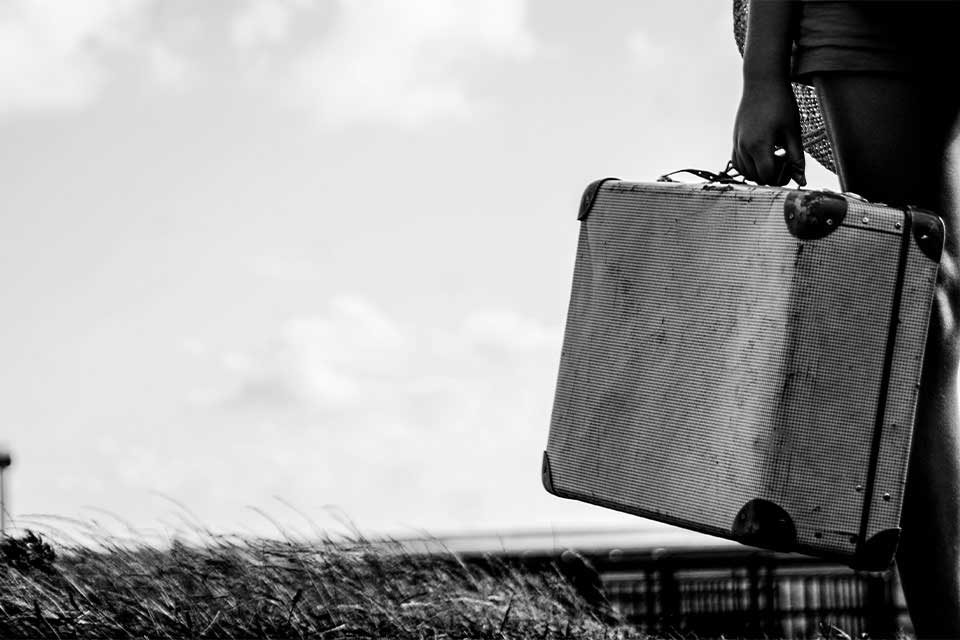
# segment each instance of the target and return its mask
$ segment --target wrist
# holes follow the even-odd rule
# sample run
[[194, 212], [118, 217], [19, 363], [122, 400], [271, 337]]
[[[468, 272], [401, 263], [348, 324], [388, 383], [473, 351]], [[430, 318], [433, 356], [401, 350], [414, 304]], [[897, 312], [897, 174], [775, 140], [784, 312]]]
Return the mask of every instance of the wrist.
[[749, 71], [744, 68], [743, 81], [743, 88], [745, 93], [761, 92], [765, 92], [787, 88], [788, 90], [792, 84], [788, 74], [772, 70], [760, 71]]
[[772, 56], [745, 56], [742, 68], [744, 82], [759, 84], [786, 83], [790, 81], [790, 60], [788, 52], [781, 55]]

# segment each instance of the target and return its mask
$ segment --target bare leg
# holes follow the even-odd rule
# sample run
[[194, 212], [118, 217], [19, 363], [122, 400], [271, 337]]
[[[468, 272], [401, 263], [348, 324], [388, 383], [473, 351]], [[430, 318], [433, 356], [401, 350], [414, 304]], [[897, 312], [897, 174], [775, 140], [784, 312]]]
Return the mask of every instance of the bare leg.
[[950, 95], [933, 96], [924, 84], [889, 75], [833, 73], [814, 79], [837, 158], [842, 187], [868, 199], [894, 205], [914, 204], [932, 210], [944, 219], [947, 236], [926, 350], [902, 520], [903, 536], [896, 559], [910, 613], [918, 638], [960, 638], [960, 411], [957, 392], [960, 334], [957, 320], [960, 307], [960, 283], [956, 258], [960, 253], [960, 107]]

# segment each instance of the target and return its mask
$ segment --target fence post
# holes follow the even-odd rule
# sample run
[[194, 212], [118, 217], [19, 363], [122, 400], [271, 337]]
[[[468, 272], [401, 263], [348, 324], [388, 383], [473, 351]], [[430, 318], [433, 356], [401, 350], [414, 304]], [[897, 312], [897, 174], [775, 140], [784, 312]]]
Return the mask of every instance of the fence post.
[[664, 552], [657, 557], [656, 563], [659, 576], [660, 596], [660, 619], [661, 623], [659, 631], [664, 632], [679, 630], [680, 618], [680, 601], [678, 587], [674, 571], [675, 567], [668, 554]]
[[889, 574], [865, 574], [863, 578], [866, 584], [866, 594], [864, 612], [865, 619], [864, 624], [866, 632], [871, 638], [891, 638], [896, 634], [897, 620], [897, 612], [892, 591], [893, 584]]
[[656, 573], [656, 567], [652, 564], [646, 564], [643, 568], [645, 584], [644, 620], [646, 626], [644, 631], [650, 633], [655, 630], [658, 620], [658, 612], [657, 614], [658, 602], [657, 593], [655, 587], [657, 586]]
[[765, 592], [765, 625], [764, 632], [767, 637], [778, 637], [782, 636], [782, 629], [779, 608], [778, 586], [775, 577], [776, 560], [771, 556], [767, 556], [764, 568]]
[[759, 566], [759, 561], [755, 554], [750, 556], [747, 562], [747, 573], [749, 585], [749, 611], [746, 617], [747, 633], [754, 637], [762, 637], [760, 601]]
[[9, 452], [0, 449], [0, 539], [6, 538], [5, 524], [6, 526], [6, 496], [3, 475], [6, 468], [10, 466], [12, 460]]

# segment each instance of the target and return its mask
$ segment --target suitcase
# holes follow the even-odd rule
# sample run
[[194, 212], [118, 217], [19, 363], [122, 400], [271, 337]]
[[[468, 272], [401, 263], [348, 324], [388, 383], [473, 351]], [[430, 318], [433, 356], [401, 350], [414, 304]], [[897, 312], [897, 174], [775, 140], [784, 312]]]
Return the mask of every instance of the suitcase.
[[849, 194], [725, 183], [629, 182], [605, 178], [588, 186], [581, 201], [579, 242], [548, 441], [542, 463], [542, 484], [551, 493], [766, 548], [807, 553], [840, 561], [860, 569], [883, 570], [891, 564], [900, 536], [899, 522], [924, 348], [944, 234], [943, 221], [927, 211], [873, 204]]

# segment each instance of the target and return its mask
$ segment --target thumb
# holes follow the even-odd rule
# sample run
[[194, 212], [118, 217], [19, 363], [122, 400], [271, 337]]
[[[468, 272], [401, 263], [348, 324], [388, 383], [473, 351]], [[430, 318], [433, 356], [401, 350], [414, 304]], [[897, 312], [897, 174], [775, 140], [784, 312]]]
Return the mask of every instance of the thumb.
[[805, 171], [805, 159], [799, 131], [788, 133], [785, 140], [785, 149], [787, 153], [787, 160], [789, 164], [787, 171], [788, 175], [800, 186], [806, 186]]

